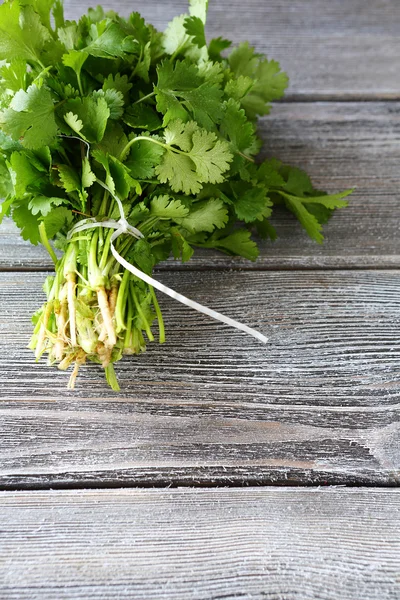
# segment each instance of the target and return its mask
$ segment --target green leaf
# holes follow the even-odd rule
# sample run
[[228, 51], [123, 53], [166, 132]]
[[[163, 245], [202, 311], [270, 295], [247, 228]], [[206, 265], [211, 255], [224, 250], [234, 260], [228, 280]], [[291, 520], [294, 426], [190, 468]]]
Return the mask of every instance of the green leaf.
[[309, 212], [305, 207], [300, 199], [296, 199], [285, 194], [286, 204], [289, 209], [298, 219], [310, 237], [318, 243], [322, 243], [324, 238], [321, 232], [322, 227], [314, 215]]
[[38, 189], [43, 181], [43, 175], [33, 162], [32, 157], [30, 157], [24, 152], [13, 152], [10, 158], [9, 167], [10, 173], [16, 196], [20, 198], [28, 191], [32, 189]]
[[257, 173], [257, 177], [258, 181], [262, 182], [267, 188], [280, 188], [285, 185], [285, 181], [280, 173], [280, 169], [283, 163], [275, 159], [270, 159], [264, 161], [259, 168]]
[[71, 112], [78, 118], [74, 120], [74, 123], [82, 122], [82, 126], [79, 130], [79, 134], [86, 140], [90, 142], [99, 142], [102, 140], [110, 113], [106, 100], [103, 98], [83, 97], [85, 98], [74, 98], [67, 101], [65, 105], [65, 115]]
[[255, 53], [254, 48], [250, 47], [248, 43], [244, 42], [232, 51], [228, 59], [230, 67], [236, 78], [245, 77], [250, 78], [254, 82], [249, 92], [241, 100], [243, 108], [244, 107], [249, 118], [253, 120], [259, 115], [264, 115], [269, 113], [271, 101], [281, 98], [288, 84], [288, 79], [286, 74], [280, 71], [279, 63], [272, 60], [270, 61], [260, 55]]
[[248, 121], [245, 112], [235, 100], [231, 99], [225, 105], [224, 115], [221, 122], [220, 130], [222, 135], [229, 140], [235, 152], [240, 152], [250, 156], [256, 154], [257, 150], [255, 134], [255, 129], [252, 123]]
[[189, 215], [179, 220], [180, 225], [189, 231], [189, 232], [194, 233], [202, 231], [213, 232], [215, 228], [222, 228], [228, 223], [228, 212], [222, 200], [213, 198], [209, 200], [196, 203], [190, 212]]
[[27, 65], [26, 61], [22, 60], [13, 60], [9, 65], [5, 65], [0, 68], [1, 85], [3, 88], [12, 92], [16, 92], [21, 89], [26, 90], [27, 72]]
[[167, 150], [162, 158], [162, 162], [155, 167], [155, 172], [161, 183], [169, 183], [172, 189], [177, 192], [181, 191], [188, 195], [193, 194], [197, 194], [202, 188], [202, 183], [196, 171], [196, 168], [192, 160], [186, 155], [176, 154]]
[[143, 239], [139, 239], [135, 244], [132, 252], [129, 256], [129, 259], [133, 261], [137, 265], [140, 270], [149, 275], [153, 274], [152, 273], [155, 262], [154, 257], [152, 253], [152, 249], [149, 243]]
[[206, 47], [206, 41], [204, 23], [199, 17], [193, 16], [185, 19], [184, 23], [184, 27], [188, 35], [192, 37], [192, 42], [200, 48]]
[[167, 195], [154, 197], [151, 201], [150, 206], [150, 212], [152, 216], [155, 216], [161, 219], [169, 219], [174, 220], [178, 218], [186, 217], [189, 213], [189, 209], [184, 206], [179, 200], [172, 199]]
[[210, 60], [215, 61], [222, 61], [222, 57], [221, 54], [224, 50], [229, 48], [232, 44], [232, 42], [228, 40], [221, 37], [219, 37], [211, 40], [208, 47], [208, 51]]
[[78, 174], [76, 170], [70, 166], [66, 165], [59, 164], [57, 167], [61, 183], [66, 192], [69, 193], [76, 191], [80, 191], [81, 187], [81, 182]]
[[5, 217], [8, 216], [10, 209], [15, 201], [15, 197], [11, 197], [7, 199], [0, 201], [0, 225]]
[[220, 183], [224, 181], [223, 173], [229, 169], [229, 164], [232, 160], [232, 155], [229, 149], [229, 145], [225, 142], [218, 140], [215, 134], [202, 130], [196, 130], [192, 137], [193, 146], [189, 154], [190, 157], [195, 164], [197, 172], [203, 183]]
[[234, 203], [234, 206], [237, 217], [247, 223], [267, 217], [271, 214], [270, 206], [272, 206], [272, 203], [268, 197], [266, 189], [261, 186], [249, 186], [243, 182], [238, 182], [238, 185], [233, 187], [239, 193]]
[[21, 231], [21, 234], [24, 240], [30, 241], [33, 245], [37, 245], [40, 240], [39, 232], [38, 228], [39, 224], [38, 217], [33, 215], [31, 211], [29, 210], [27, 202], [22, 202], [13, 206], [12, 216], [14, 221]]
[[295, 167], [289, 167], [287, 166], [282, 169], [283, 174], [285, 175], [287, 180], [284, 186], [283, 186], [285, 190], [295, 196], [303, 197], [307, 194], [311, 194], [313, 191], [313, 186], [310, 178], [305, 171]]
[[5, 2], [0, 6], [0, 60], [5, 60], [9, 61], [17, 59], [30, 61], [35, 63], [40, 61], [41, 52], [46, 44], [52, 40], [52, 38], [47, 28], [41, 24], [39, 15], [35, 13], [31, 6], [21, 6], [17, 1]]
[[173, 56], [176, 53], [183, 52], [190, 38], [186, 32], [185, 25], [184, 25], [187, 15], [181, 15], [174, 18], [168, 25], [163, 35], [163, 46], [166, 53]]
[[54, 238], [55, 235], [63, 230], [68, 230], [71, 226], [73, 220], [73, 216], [72, 212], [65, 207], [58, 207], [51, 211], [43, 220], [45, 224], [45, 227], [48, 238], [50, 239]]
[[71, 112], [69, 112], [64, 115], [64, 119], [67, 124], [75, 133], [80, 134], [83, 128], [83, 124], [82, 122], [78, 117], [78, 116]]
[[206, 23], [207, 15], [209, 0], [189, 0], [189, 12], [192, 17], [196, 17], [200, 19], [204, 24]]
[[158, 111], [164, 114], [164, 126], [174, 119], [179, 119], [186, 121], [191, 115], [202, 126], [210, 128], [222, 118], [222, 109], [221, 102], [223, 93], [217, 84], [205, 81], [201, 75], [198, 68], [187, 60], [181, 61], [164, 60], [157, 69], [158, 81], [155, 88]]
[[91, 168], [88, 158], [84, 158], [82, 162], [82, 187], [84, 188], [88, 188], [92, 186], [95, 182], [96, 181], [96, 177]]
[[13, 186], [9, 169], [5, 160], [1, 157], [0, 153], [0, 199], [4, 198], [13, 192]]
[[68, 53], [63, 55], [62, 60], [63, 64], [73, 69], [75, 72], [79, 81], [81, 70], [89, 55], [83, 50], [70, 50]]
[[102, 88], [105, 92], [110, 89], [114, 89], [122, 93], [122, 94], [127, 101], [129, 92], [132, 88], [132, 84], [128, 80], [128, 75], [122, 75], [118, 73], [114, 75], [111, 72], [104, 81]]
[[125, 161], [125, 165], [129, 168], [131, 176], [137, 179], [152, 179], [155, 174], [155, 167], [160, 164], [161, 158], [165, 152], [163, 148], [151, 142], [143, 140], [132, 145], [128, 159]]
[[171, 146], [174, 145], [179, 146], [183, 152], [176, 153], [172, 147], [164, 154], [161, 164], [156, 167], [156, 173], [162, 183], [169, 182], [174, 191], [182, 191], [186, 194], [197, 194], [201, 189], [203, 183], [218, 183], [224, 180], [223, 173], [229, 169], [229, 164], [232, 159], [228, 143], [218, 140], [215, 134], [199, 128], [194, 122], [184, 123], [179, 120], [173, 123], [164, 132], [166, 142]]
[[193, 249], [179, 231], [175, 228], [171, 228], [171, 238], [172, 252], [175, 259], [181, 258], [182, 263], [189, 261], [192, 256], [194, 252]]
[[114, 120], [118, 120], [122, 115], [124, 111], [124, 98], [122, 93], [114, 89], [108, 89], [105, 91], [101, 89], [93, 92], [92, 95], [93, 99], [104, 98], [106, 102], [110, 112], [109, 118]]
[[94, 158], [103, 166], [106, 172], [106, 184], [112, 192], [112, 193], [117, 195], [122, 200], [128, 196], [131, 188], [138, 183], [130, 176], [128, 167], [122, 163], [116, 158], [107, 154], [107, 155], [99, 150], [94, 150], [93, 153]]
[[40, 88], [35, 85], [31, 85], [26, 91], [21, 90], [16, 93], [8, 109], [0, 113], [0, 125], [7, 134], [11, 136], [14, 140], [20, 140], [25, 147], [35, 149], [52, 143], [57, 133], [57, 126], [55, 120], [53, 102], [49, 91], [44, 88]]
[[125, 58], [127, 52], [131, 52], [137, 49], [137, 45], [133, 44], [133, 38], [126, 36], [121, 27], [116, 23], [110, 22], [102, 31], [105, 21], [104, 21], [91, 28], [91, 33], [94, 38], [86, 47], [84, 50], [93, 56], [110, 59], [117, 58]]
[[126, 124], [133, 128], [145, 129], [151, 132], [155, 131], [161, 128], [162, 124], [161, 120], [155, 110], [151, 107], [143, 103], [133, 105], [126, 110], [123, 119]]
[[255, 261], [259, 255], [259, 251], [257, 245], [251, 238], [251, 231], [244, 229], [239, 229], [225, 238], [218, 238], [217, 240], [213, 240], [204, 244], [207, 247], [212, 247], [217, 248], [229, 254], [241, 256], [252, 261]]
[[66, 200], [62, 198], [42, 196], [38, 195], [31, 198], [28, 207], [32, 214], [36, 215], [40, 214], [44, 216], [48, 215], [53, 209], [54, 206], [59, 206]]

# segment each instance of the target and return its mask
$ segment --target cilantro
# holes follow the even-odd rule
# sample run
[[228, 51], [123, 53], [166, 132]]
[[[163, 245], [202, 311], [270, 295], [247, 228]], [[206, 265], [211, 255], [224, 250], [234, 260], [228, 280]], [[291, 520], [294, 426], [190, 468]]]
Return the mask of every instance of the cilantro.
[[[152, 324], [157, 316], [160, 342], [165, 341], [163, 318], [153, 289], [121, 266], [115, 258], [114, 247], [123, 258], [150, 275], [157, 263], [171, 256], [184, 262], [191, 258], [195, 247], [210, 248], [256, 261], [258, 249], [251, 232], [274, 241], [276, 233], [269, 220], [277, 204], [294, 214], [312, 239], [322, 242], [322, 228], [336, 209], [344, 208], [349, 191], [330, 195], [316, 189], [306, 173], [272, 158], [258, 164], [256, 158], [262, 144], [256, 132], [256, 116], [269, 113], [271, 102], [281, 97], [288, 82], [278, 63], [257, 53], [247, 42], [232, 48], [232, 43], [220, 36], [207, 43], [206, 26], [208, 0], [189, 0], [188, 12], [174, 18], [162, 34], [135, 12], [126, 17], [98, 6], [76, 21], [65, 21], [62, 0], [6, 0], [0, 7], [0, 223], [6, 215], [14, 219], [24, 239], [44, 245], [55, 264], [56, 276], [48, 279], [44, 290], [50, 302], [34, 316], [36, 329], [31, 344], [38, 358], [47, 351], [50, 363], [76, 364], [69, 385], [73, 386], [78, 366], [89, 359], [104, 366], [108, 383], [118, 390], [113, 364], [125, 354], [138, 354], [146, 348], [146, 338], [153, 341]], [[116, 239], [110, 226], [121, 228], [121, 205], [126, 219], [144, 235], [140, 240], [120, 232]], [[85, 219], [96, 227], [70, 232]], [[61, 259], [55, 254], [52, 244], [61, 251]], [[237, 221], [246, 225], [238, 230]]]
[[15, 140], [21, 139], [23, 145], [30, 149], [40, 148], [45, 145], [51, 144], [54, 140], [57, 130], [54, 113], [54, 106], [50, 92], [43, 87], [40, 88], [35, 85], [31, 85], [26, 92], [22, 89], [17, 92], [10, 103], [10, 107], [0, 114], [0, 126], [6, 134], [10, 135]]

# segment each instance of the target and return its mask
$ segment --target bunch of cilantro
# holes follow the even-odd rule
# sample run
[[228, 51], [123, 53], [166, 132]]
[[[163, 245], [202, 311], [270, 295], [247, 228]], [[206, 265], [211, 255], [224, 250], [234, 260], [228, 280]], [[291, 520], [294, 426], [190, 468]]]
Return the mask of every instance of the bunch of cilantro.
[[[276, 237], [268, 218], [279, 203], [295, 214], [309, 235], [318, 242], [322, 242], [321, 226], [336, 208], [344, 207], [347, 192], [330, 196], [314, 189], [306, 174], [272, 159], [258, 165], [254, 159], [262, 146], [256, 132], [256, 117], [268, 114], [271, 101], [281, 98], [289, 81], [276, 62], [256, 53], [246, 42], [231, 50], [231, 42], [221, 38], [205, 40], [207, 0], [190, 0], [189, 14], [176, 17], [162, 34], [146, 23], [137, 12], [125, 18], [97, 7], [77, 22], [65, 20], [61, 0], [10, 0], [0, 5], [0, 176], [1, 218], [11, 215], [24, 238], [34, 244], [43, 243], [55, 262], [55, 275], [45, 281], [47, 301], [34, 317], [34, 332], [31, 345], [38, 357], [47, 352], [50, 364], [57, 363], [62, 370], [74, 365], [70, 381], [72, 388], [80, 365], [88, 360], [100, 363], [113, 390], [119, 387], [112, 364], [126, 354], [139, 354], [153, 338], [152, 323], [158, 319], [160, 343], [164, 341], [164, 324], [153, 288], [120, 266], [110, 251], [112, 229], [97, 227], [66, 236], [81, 219], [119, 220], [119, 198], [129, 223], [143, 233], [143, 240], [122, 234], [115, 243], [119, 254], [148, 275], [156, 264], [171, 255], [187, 262], [196, 247], [214, 248], [255, 261], [259, 251], [251, 236], [254, 229], [260, 237]], [[63, 253], [59, 259], [49, 241]]]

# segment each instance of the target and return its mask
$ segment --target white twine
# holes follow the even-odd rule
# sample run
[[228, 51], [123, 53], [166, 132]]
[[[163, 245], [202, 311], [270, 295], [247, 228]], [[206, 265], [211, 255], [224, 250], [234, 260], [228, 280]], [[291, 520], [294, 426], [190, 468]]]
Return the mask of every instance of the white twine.
[[193, 309], [227, 325], [242, 331], [254, 337], [263, 343], [267, 343], [268, 338], [256, 330], [246, 325], [198, 303], [171, 289], [143, 272], [124, 259], [117, 251], [114, 245], [115, 240], [121, 235], [126, 233], [138, 239], [143, 238], [143, 234], [136, 228], [130, 225], [126, 220], [122, 203], [118, 197], [102, 182], [97, 180], [100, 185], [108, 191], [117, 202], [120, 212], [121, 217], [119, 221], [113, 220], [97, 221], [93, 218], [89, 218], [81, 221], [70, 230], [67, 237], [70, 240], [75, 233], [85, 230], [97, 227], [102, 227], [116, 230], [111, 237], [111, 251], [115, 259], [127, 270], [137, 277], [168, 296]]

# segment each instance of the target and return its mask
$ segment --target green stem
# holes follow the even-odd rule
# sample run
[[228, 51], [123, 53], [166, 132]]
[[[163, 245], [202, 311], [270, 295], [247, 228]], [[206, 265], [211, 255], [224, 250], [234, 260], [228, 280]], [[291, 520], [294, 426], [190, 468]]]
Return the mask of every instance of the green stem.
[[157, 317], [159, 326], [159, 343], [161, 344], [165, 342], [165, 330], [164, 323], [160, 307], [159, 306], [155, 291], [153, 287], [149, 285], [150, 292], [152, 297], [153, 303]]
[[126, 332], [124, 340], [124, 347], [128, 349], [131, 345], [131, 339], [132, 325], [133, 313], [134, 309], [132, 300], [131, 295], [128, 295], [127, 301], [128, 303], [127, 321], [126, 324]]
[[118, 295], [115, 313], [116, 325], [117, 334], [127, 328], [124, 320], [124, 310], [126, 306], [126, 302], [127, 288], [130, 276], [130, 272], [126, 270], [123, 275], [119, 290]]
[[39, 226], [39, 231], [40, 239], [42, 244], [46, 249], [48, 253], [52, 259], [54, 263], [54, 265], [56, 265], [58, 261], [58, 259], [53, 249], [50, 244], [48, 239], [47, 234], [45, 227], [45, 223], [41, 222]]
[[79, 73], [81, 72], [77, 73], [77, 79], [79, 90], [79, 91], [82, 97], [84, 95], [83, 90], [81, 79], [81, 74]]
[[154, 337], [151, 331], [150, 326], [145, 316], [140, 304], [138, 300], [134, 289], [135, 285], [133, 281], [131, 283], [131, 289], [130, 289], [132, 297], [134, 301], [138, 314], [142, 320], [143, 322], [144, 328], [148, 337], [149, 341], [154, 341]]
[[150, 93], [136, 101], [132, 104], [135, 105], [141, 103], [152, 97], [153, 97], [157, 94], [156, 93], [154, 90], [152, 93]]
[[103, 273], [109, 259], [109, 251], [111, 242], [111, 238], [114, 232], [115, 231], [111, 229], [108, 234], [105, 241], [104, 246], [99, 264], [99, 267], [102, 273]]
[[139, 136], [134, 138], [128, 142], [120, 154], [119, 159], [122, 162], [126, 156], [128, 151], [133, 144], [140, 141], [148, 141], [160, 146], [167, 150], [173, 151], [179, 154], [186, 155], [186, 153], [175, 148], [167, 144], [163, 143], [148, 136]]

